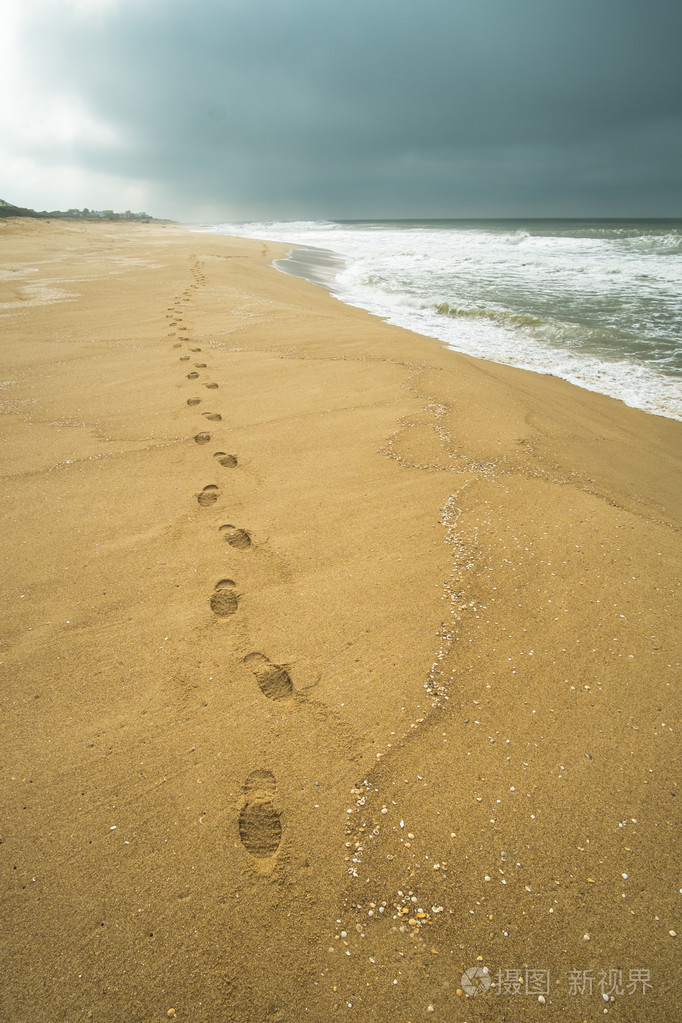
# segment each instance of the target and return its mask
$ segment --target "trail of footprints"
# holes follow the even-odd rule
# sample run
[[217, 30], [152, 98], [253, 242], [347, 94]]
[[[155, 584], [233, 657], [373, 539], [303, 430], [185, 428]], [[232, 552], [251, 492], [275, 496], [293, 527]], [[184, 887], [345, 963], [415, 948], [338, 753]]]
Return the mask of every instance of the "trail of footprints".
[[[277, 854], [282, 838], [281, 818], [273, 803], [277, 789], [275, 777], [269, 770], [259, 769], [249, 774], [243, 785], [244, 800], [238, 822], [239, 837], [246, 851], [257, 860], [268, 861]], [[294, 693], [293, 681], [285, 667], [271, 662], [263, 653], [253, 652], [244, 657], [243, 662], [252, 673], [261, 693], [270, 700], [277, 701], [290, 699]], [[199, 263], [195, 261], [192, 270], [193, 284], [168, 308], [169, 328], [168, 338], [178, 338], [172, 345], [173, 349], [183, 348], [183, 343], [190, 342], [189, 329], [182, 324], [184, 306], [194, 290], [207, 282], [201, 271]], [[218, 581], [209, 599], [211, 611], [218, 618], [226, 618], [236, 614], [240, 597], [234, 580], [226, 578]], [[238, 551], [248, 551], [252, 546], [252, 537], [248, 530], [229, 523], [219, 526], [219, 533], [228, 545]], [[220, 487], [213, 483], [205, 486], [196, 496], [199, 507], [208, 508], [216, 504], [221, 495]], [[235, 455], [224, 451], [215, 451], [213, 457], [222, 468], [236, 468], [239, 462]], [[200, 381], [200, 370], [207, 370], [207, 363], [197, 361], [185, 378], [190, 381]], [[201, 447], [211, 443], [211, 433], [201, 431], [194, 435], [194, 443]], [[221, 413], [205, 411], [200, 414], [210, 423], [222, 422]], [[194, 347], [178, 357], [181, 363], [191, 361], [191, 355], [201, 353], [201, 347]], [[187, 406], [191, 408], [201, 405], [202, 397], [191, 396], [186, 399]], [[202, 381], [203, 387], [209, 390], [219, 390], [218, 382]]]

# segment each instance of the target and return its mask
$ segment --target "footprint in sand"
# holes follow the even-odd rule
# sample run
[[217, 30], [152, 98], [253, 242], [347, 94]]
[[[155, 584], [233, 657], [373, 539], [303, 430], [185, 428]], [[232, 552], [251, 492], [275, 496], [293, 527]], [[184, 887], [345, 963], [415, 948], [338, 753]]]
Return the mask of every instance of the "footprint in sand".
[[206, 412], [202, 413], [209, 421], [216, 422], [222, 421], [222, 416], [218, 413], [210, 413]]
[[182, 347], [180, 342], [174, 343], [172, 347], [175, 349], [180, 348]]
[[188, 374], [187, 373], [187, 378], [191, 380], [196, 379], [199, 377], [199, 373], [195, 371], [193, 371]]
[[203, 445], [209, 443], [211, 438], [210, 434], [206, 433], [200, 433], [195, 435], [194, 439], [196, 444]]
[[209, 389], [216, 389], [220, 386], [216, 383], [213, 382], [204, 384], [205, 387]]
[[196, 353], [200, 352], [203, 349], [199, 348], [194, 348], [190, 350], [191, 352]]
[[189, 361], [190, 357], [191, 356], [181, 356], [180, 359], [180, 361]]
[[202, 363], [196, 362], [195, 361], [194, 366], [199, 369], [202, 369], [207, 367], [207, 363]]
[[282, 828], [280, 816], [272, 802], [276, 794], [277, 788], [275, 777], [270, 771], [261, 769], [253, 772], [246, 779], [243, 786], [245, 801], [239, 816], [238, 826], [240, 839], [246, 850], [257, 859], [266, 859], [275, 855], [280, 845], [282, 838]]
[[202, 492], [197, 495], [197, 499], [200, 506], [204, 507], [208, 507], [215, 503], [220, 495], [220, 491], [218, 485], [208, 485], [203, 488]]
[[243, 658], [244, 662], [252, 671], [263, 694], [271, 700], [281, 700], [290, 698], [293, 693], [293, 684], [289, 674], [284, 667], [270, 662], [269, 658], [260, 653], [254, 652]]
[[201, 401], [201, 399], [197, 397], [193, 397], [195, 398], [191, 398], [187, 399], [187, 405], [191, 406], [195, 406], [199, 404]]
[[234, 455], [223, 452], [215, 452], [214, 456], [218, 461], [221, 466], [228, 467], [236, 467], [238, 463], [237, 459]]
[[210, 603], [211, 609], [216, 616], [225, 617], [235, 613], [238, 607], [238, 596], [234, 590], [235, 582], [230, 579], [223, 579], [218, 582], [210, 599]]
[[219, 531], [227, 543], [234, 548], [241, 550], [247, 549], [251, 547], [252, 543], [251, 537], [248, 531], [242, 528], [238, 528], [230, 524], [220, 526]]

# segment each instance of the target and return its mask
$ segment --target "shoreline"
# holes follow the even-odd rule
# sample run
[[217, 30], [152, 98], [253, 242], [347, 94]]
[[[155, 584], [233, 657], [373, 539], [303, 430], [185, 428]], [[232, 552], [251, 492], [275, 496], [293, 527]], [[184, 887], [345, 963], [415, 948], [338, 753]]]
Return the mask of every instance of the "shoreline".
[[[627, 407], [666, 419], [682, 422], [682, 413], [676, 414], [669, 410], [665, 412], [638, 405], [630, 404], [620, 397], [598, 388], [596, 384], [589, 386], [585, 379], [577, 375], [572, 376], [559, 374], [549, 369], [544, 370], [523, 361], [516, 363], [500, 361], [492, 357], [486, 357], [481, 354], [471, 354], [449, 342], [436, 333], [427, 333], [399, 323], [361, 303], [353, 302], [333, 290], [333, 281], [325, 278], [325, 265], [316, 267], [312, 262], [308, 268], [304, 258], [306, 251], [322, 254], [332, 258], [327, 260], [328, 265], [335, 268], [334, 261], [339, 265], [345, 264], [345, 258], [332, 250], [297, 245], [291, 249], [286, 257], [272, 261], [275, 268], [286, 274], [298, 277], [327, 290], [331, 297], [341, 302], [362, 310], [382, 321], [443, 344], [456, 354], [470, 357], [483, 362], [488, 362], [562, 380], [580, 389], [611, 398], [622, 403]], [[291, 263], [290, 269], [285, 265]]]
[[[285, 231], [284, 224], [243, 225], [261, 231], [264, 238], [285, 240], [294, 262], [288, 271], [285, 260], [280, 269], [328, 288], [339, 301], [362, 308], [386, 322], [446, 343], [454, 352], [559, 378], [584, 389], [612, 397], [645, 411], [682, 422], [680, 377], [644, 355], [634, 355], [633, 339], [620, 335], [621, 349], [610, 350], [584, 344], [570, 314], [565, 322], [559, 310], [557, 320], [527, 292], [525, 304], [502, 298], [502, 306], [493, 301], [480, 308], [472, 296], [467, 274], [460, 280], [462, 309], [442, 300], [448, 289], [434, 285], [435, 265], [431, 266], [424, 242], [417, 242], [413, 254], [406, 253], [407, 267], [400, 276], [397, 265], [370, 242], [367, 249], [365, 232], [343, 231], [344, 223], [308, 225], [305, 231]], [[509, 250], [498, 253], [501, 264], [496, 273], [503, 283], [506, 273], [523, 273]], [[526, 240], [537, 223], [563, 224], [575, 222], [490, 221], [496, 227], [525, 227]], [[489, 242], [494, 236], [481, 231], [486, 222], [461, 222], [474, 230], [471, 243], [475, 252], [481, 237]], [[378, 276], [373, 287], [365, 287], [351, 268], [363, 265]], [[335, 256], [352, 271], [341, 285], [335, 278], [339, 267], [326, 265]], [[392, 222], [386, 222], [379, 236], [387, 234], [398, 248], [404, 241]], [[583, 322], [582, 335], [600, 332], [600, 323], [593, 315]], [[430, 222], [435, 247], [440, 252], [439, 228], [457, 222]], [[568, 332], [562, 344], [553, 344], [544, 337], [545, 331]], [[609, 228], [607, 221], [577, 222], [603, 231]], [[494, 272], [492, 264], [484, 259], [477, 271], [485, 275]], [[392, 293], [397, 273], [400, 280], [401, 302]], [[581, 299], [577, 293], [573, 300], [591, 305], [589, 290]], [[642, 221], [653, 230], [666, 226], [659, 221]], [[226, 224], [211, 227], [217, 233], [238, 226]], [[454, 233], [451, 243], [462, 258], [463, 254]], [[659, 297], [664, 309], [671, 296], [663, 293]], [[626, 231], [633, 222], [618, 221], [621, 228]], [[405, 222], [427, 229], [427, 222]], [[551, 275], [555, 269], [551, 261], [545, 269]], [[628, 267], [628, 252], [620, 253]], [[533, 264], [532, 250], [527, 257]], [[417, 291], [421, 300], [415, 305]]]
[[[520, 1022], [542, 997], [546, 1019], [566, 1019], [603, 1011], [599, 971], [613, 982], [613, 1018], [665, 1023], [682, 1010], [676, 975], [679, 891], [675, 818], [679, 658], [682, 425], [555, 378], [479, 360], [380, 320], [271, 265], [289, 247], [173, 226], [0, 222], [1, 409], [6, 597], [2, 612], [3, 807], [0, 858], [7, 895], [0, 1005], [8, 1020], [164, 1018], [294, 1022], [340, 1018], [372, 1019], [482, 1018], [498, 998], [508, 1020]], [[500, 989], [473, 1001], [461, 990], [464, 971], [485, 966]], [[520, 970], [521, 994], [503, 988]]]

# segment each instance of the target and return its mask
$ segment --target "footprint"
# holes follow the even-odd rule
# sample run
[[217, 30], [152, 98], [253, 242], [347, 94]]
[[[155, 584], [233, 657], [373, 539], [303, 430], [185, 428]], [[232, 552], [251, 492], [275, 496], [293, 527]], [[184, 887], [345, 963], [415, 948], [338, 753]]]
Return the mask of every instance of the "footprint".
[[198, 372], [194, 371], [193, 371], [188, 374], [187, 373], [187, 378], [191, 380], [193, 379], [197, 379], [199, 376]]
[[222, 416], [218, 413], [211, 413], [205, 412], [207, 413], [201, 413], [210, 421], [217, 422], [222, 421]]
[[242, 528], [238, 528], [230, 524], [220, 526], [219, 532], [223, 534], [223, 537], [229, 545], [236, 549], [243, 550], [250, 548], [252, 544], [251, 537], [247, 530]]
[[189, 361], [190, 357], [188, 356], [182, 356], [181, 358], [180, 356], [180, 361]]
[[194, 348], [190, 350], [194, 353], [200, 352], [203, 349], [199, 348]]
[[238, 463], [237, 459], [234, 455], [223, 452], [215, 452], [214, 457], [218, 460], [219, 464], [225, 467], [236, 467]]
[[235, 613], [238, 607], [238, 597], [234, 590], [235, 582], [229, 579], [225, 579], [218, 582], [210, 599], [210, 605], [214, 614], [220, 617], [225, 617]]
[[190, 406], [194, 406], [198, 405], [201, 401], [201, 399], [197, 397], [193, 398], [191, 398], [187, 399], [187, 404]]
[[259, 769], [254, 771], [248, 776], [243, 785], [243, 790], [248, 801], [251, 796], [256, 797], [260, 797], [272, 800], [276, 794], [277, 788], [276, 780], [273, 774], [269, 770], [263, 769]]
[[208, 507], [215, 503], [220, 495], [220, 491], [217, 485], [207, 485], [197, 497], [199, 505], [203, 507]]
[[277, 852], [282, 840], [282, 829], [280, 816], [272, 802], [277, 790], [276, 782], [273, 774], [266, 770], [258, 770], [251, 773], [243, 784], [245, 802], [240, 813], [238, 825], [240, 839], [246, 850], [255, 858], [264, 859], [271, 857]]
[[216, 389], [220, 386], [216, 383], [213, 382], [204, 384], [205, 387], [209, 389]]
[[197, 362], [193, 365], [197, 368], [206, 368], [208, 364], [204, 363], [201, 363]]
[[204, 433], [200, 433], [195, 435], [194, 439], [197, 444], [203, 445], [209, 442], [211, 438], [210, 434]]
[[172, 345], [173, 348], [181, 348], [182, 346], [180, 342], [178, 342]]
[[273, 700], [280, 700], [290, 698], [293, 693], [293, 684], [289, 674], [284, 667], [271, 663], [265, 655], [258, 653], [251, 653], [244, 658], [244, 662], [252, 671], [261, 690], [266, 697]]

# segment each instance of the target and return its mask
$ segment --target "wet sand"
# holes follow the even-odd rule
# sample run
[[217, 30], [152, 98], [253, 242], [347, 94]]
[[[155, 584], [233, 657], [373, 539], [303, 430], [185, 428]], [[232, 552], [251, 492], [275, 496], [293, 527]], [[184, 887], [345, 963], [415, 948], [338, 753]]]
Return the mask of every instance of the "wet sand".
[[645, 414], [559, 381], [457, 355], [434, 341], [393, 328], [270, 266], [283, 247], [150, 225], [0, 221], [1, 408], [3, 601], [1, 614], [2, 812], [0, 827], [3, 920], [0, 1018], [10, 1021], [243, 1021], [590, 1020], [671, 1021], [682, 1015], [679, 957], [678, 718], [682, 424]]

